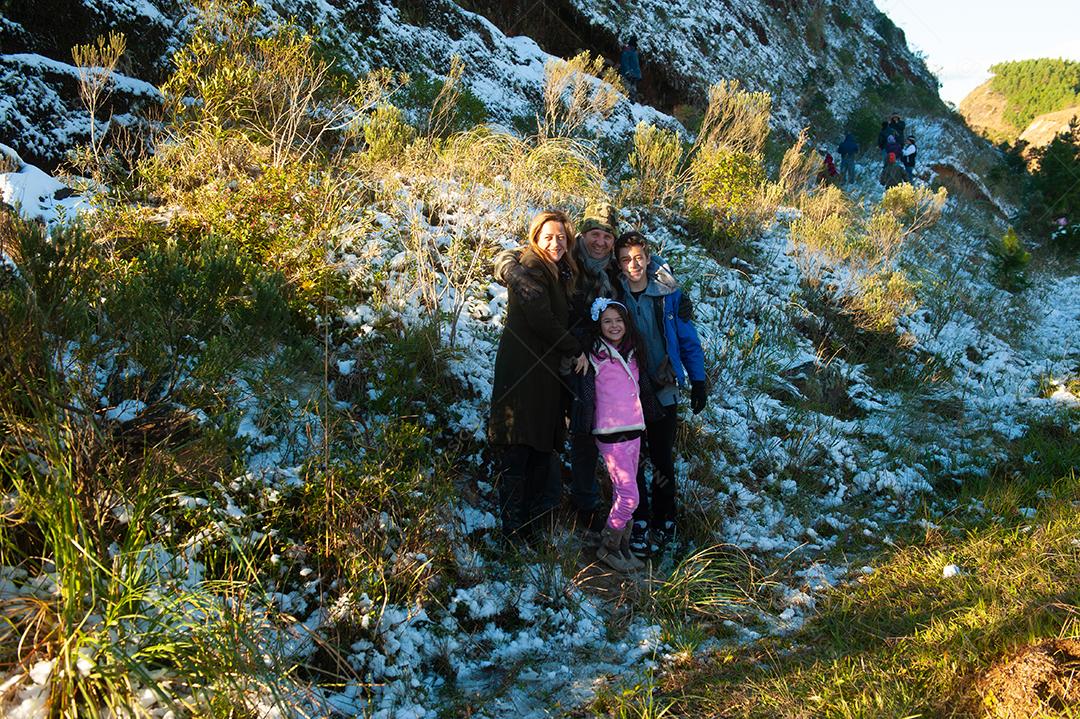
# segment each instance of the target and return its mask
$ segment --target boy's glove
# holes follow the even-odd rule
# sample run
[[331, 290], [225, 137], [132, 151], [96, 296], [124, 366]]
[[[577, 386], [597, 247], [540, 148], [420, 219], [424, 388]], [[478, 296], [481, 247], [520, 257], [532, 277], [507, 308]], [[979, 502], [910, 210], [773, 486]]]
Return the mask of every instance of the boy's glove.
[[530, 302], [540, 297], [544, 290], [543, 286], [531, 274], [528, 269], [517, 262], [512, 262], [504, 269], [503, 276], [509, 288], [525, 302]]
[[697, 415], [706, 407], [707, 399], [706, 383], [703, 381], [691, 381], [691, 397], [690, 406], [693, 414]]

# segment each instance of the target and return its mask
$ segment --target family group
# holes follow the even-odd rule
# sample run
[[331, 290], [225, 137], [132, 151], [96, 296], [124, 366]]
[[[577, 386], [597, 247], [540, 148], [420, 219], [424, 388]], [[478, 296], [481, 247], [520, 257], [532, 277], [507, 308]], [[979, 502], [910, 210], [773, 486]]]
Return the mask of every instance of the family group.
[[[498, 453], [498, 484], [503, 536], [510, 545], [536, 542], [562, 500], [561, 452], [569, 432], [570, 485], [580, 538], [600, 560], [621, 573], [635, 569], [674, 537], [678, 498], [674, 455], [680, 389], [690, 384], [690, 408], [696, 415], [707, 406], [704, 354], [694, 322], [692, 302], [681, 290], [669, 267], [641, 231], [618, 232], [618, 216], [608, 203], [589, 205], [577, 231], [564, 211], [545, 211], [532, 218], [523, 247], [502, 252], [495, 260], [495, 276], [509, 288], [507, 312], [497, 354], [489, 420], [489, 438]], [[610, 502], [604, 502], [596, 467], [601, 457], [610, 481]], [[646, 482], [644, 456], [651, 466], [650, 482]]]

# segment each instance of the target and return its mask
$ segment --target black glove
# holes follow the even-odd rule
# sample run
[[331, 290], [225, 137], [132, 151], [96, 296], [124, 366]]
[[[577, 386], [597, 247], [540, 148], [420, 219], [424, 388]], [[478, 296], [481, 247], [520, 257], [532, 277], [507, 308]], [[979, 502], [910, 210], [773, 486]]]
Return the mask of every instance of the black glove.
[[541, 296], [544, 290], [543, 285], [531, 274], [527, 268], [516, 262], [505, 268], [504, 277], [508, 287], [525, 302], [530, 302]]
[[694, 415], [699, 414], [706, 407], [707, 401], [707, 396], [706, 383], [703, 381], [691, 381], [691, 397], [690, 406]]

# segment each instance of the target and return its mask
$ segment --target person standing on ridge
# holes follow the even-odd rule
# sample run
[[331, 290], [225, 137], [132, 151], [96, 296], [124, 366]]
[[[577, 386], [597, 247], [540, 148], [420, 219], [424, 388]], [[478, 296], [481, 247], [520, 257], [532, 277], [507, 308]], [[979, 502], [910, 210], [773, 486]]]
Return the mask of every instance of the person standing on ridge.
[[877, 140], [877, 145], [882, 154], [882, 166], [884, 167], [887, 163], [887, 158], [888, 152], [886, 148], [887, 141], [890, 134], [888, 121], [883, 120], [879, 132]]
[[840, 168], [841, 180], [844, 184], [849, 184], [855, 182], [855, 157], [861, 149], [852, 132], [848, 132], [843, 140], [838, 147], [838, 153], [841, 158], [841, 164]]
[[914, 136], [909, 135], [906, 139], [906, 143], [902, 151], [902, 158], [903, 166], [908, 178], [908, 182], [913, 182], [917, 148]]
[[880, 176], [879, 181], [887, 190], [898, 185], [908, 182], [907, 176], [904, 170], [896, 162], [896, 155], [890, 152], [887, 156], [887, 163]]
[[642, 78], [636, 36], [631, 36], [627, 41], [626, 45], [622, 48], [620, 59], [620, 73], [626, 84], [630, 100], [637, 102], [638, 84]]

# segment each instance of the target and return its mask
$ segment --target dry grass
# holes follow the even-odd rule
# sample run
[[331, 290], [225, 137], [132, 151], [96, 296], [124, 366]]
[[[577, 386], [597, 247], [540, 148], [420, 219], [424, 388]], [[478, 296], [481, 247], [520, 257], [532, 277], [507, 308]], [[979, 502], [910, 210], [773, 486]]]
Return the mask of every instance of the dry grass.
[[542, 105], [543, 117], [538, 120], [538, 132], [541, 138], [570, 137], [580, 134], [590, 123], [605, 120], [625, 96], [625, 91], [618, 73], [612, 68], [606, 67], [602, 55], [593, 56], [586, 51], [569, 60], [551, 59], [545, 65], [545, 77], [542, 95]]

